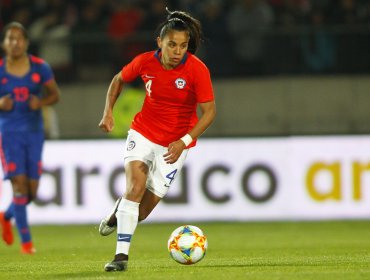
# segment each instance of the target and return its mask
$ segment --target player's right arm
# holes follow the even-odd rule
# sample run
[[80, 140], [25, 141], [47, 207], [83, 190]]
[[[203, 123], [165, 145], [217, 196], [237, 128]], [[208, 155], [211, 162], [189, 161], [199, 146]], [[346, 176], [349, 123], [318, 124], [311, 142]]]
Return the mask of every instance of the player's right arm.
[[99, 124], [100, 129], [105, 132], [111, 132], [114, 126], [113, 109], [116, 102], [123, 88], [124, 83], [122, 77], [122, 73], [120, 72], [114, 76], [111, 82], [106, 95], [105, 108], [104, 106], [103, 116]]
[[13, 101], [10, 94], [8, 94], [0, 98], [0, 110], [4, 111], [8, 111], [12, 110], [13, 106]]

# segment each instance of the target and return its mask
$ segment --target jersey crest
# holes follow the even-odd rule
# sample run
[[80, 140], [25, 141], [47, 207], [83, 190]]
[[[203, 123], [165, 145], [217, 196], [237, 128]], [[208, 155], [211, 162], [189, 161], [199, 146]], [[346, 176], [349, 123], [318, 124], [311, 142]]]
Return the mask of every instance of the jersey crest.
[[178, 89], [183, 89], [185, 87], [186, 83], [186, 82], [185, 80], [181, 78], [177, 78], [175, 81], [175, 84]]

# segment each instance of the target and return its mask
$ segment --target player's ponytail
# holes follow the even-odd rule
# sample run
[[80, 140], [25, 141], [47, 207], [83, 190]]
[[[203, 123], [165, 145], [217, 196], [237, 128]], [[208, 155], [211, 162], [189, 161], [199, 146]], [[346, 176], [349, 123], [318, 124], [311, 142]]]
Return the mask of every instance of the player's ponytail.
[[187, 31], [189, 35], [188, 51], [194, 54], [197, 50], [200, 45], [202, 38], [201, 24], [200, 21], [194, 18], [187, 13], [182, 11], [175, 11], [171, 12], [166, 8], [168, 13], [167, 20], [160, 25], [158, 29], [161, 31], [159, 35], [162, 40], [168, 33], [168, 32], [173, 30], [180, 31]]

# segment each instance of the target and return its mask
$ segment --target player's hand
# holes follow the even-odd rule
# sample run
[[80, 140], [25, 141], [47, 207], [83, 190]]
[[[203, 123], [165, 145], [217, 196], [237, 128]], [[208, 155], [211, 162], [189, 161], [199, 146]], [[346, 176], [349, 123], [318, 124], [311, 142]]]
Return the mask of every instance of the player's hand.
[[41, 99], [36, 96], [32, 94], [30, 95], [29, 104], [29, 108], [32, 110], [39, 110], [42, 106], [42, 105], [40, 100]]
[[0, 106], [1, 110], [5, 111], [9, 111], [13, 109], [13, 105], [14, 103], [12, 97], [11, 99], [11, 94], [8, 94], [0, 98]]
[[114, 119], [112, 115], [104, 115], [102, 119], [99, 124], [100, 129], [104, 132], [111, 132], [113, 130], [114, 126]]
[[168, 147], [168, 151], [167, 153], [163, 155], [166, 162], [166, 163], [171, 164], [175, 163], [178, 159], [185, 148], [186, 148], [184, 142], [181, 140], [177, 140], [177, 141], [170, 143]]

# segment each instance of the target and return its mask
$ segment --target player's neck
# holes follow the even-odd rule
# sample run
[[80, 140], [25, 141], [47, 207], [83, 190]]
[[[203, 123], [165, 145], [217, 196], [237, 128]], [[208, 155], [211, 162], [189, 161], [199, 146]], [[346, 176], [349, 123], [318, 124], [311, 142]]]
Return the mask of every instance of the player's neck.
[[6, 60], [8, 65], [20, 65], [25, 63], [25, 61], [28, 65], [28, 56], [27, 54], [23, 54], [23, 55], [17, 57], [7, 56], [7, 58]]
[[6, 70], [7, 72], [16, 76], [22, 76], [26, 74], [29, 70], [30, 68], [30, 64], [28, 56], [26, 54], [19, 57], [7, 57], [6, 62]]
[[162, 56], [160, 59], [160, 60], [162, 67], [167, 70], [171, 70], [177, 67], [179, 65], [172, 65], [168, 63], [167, 64]]

